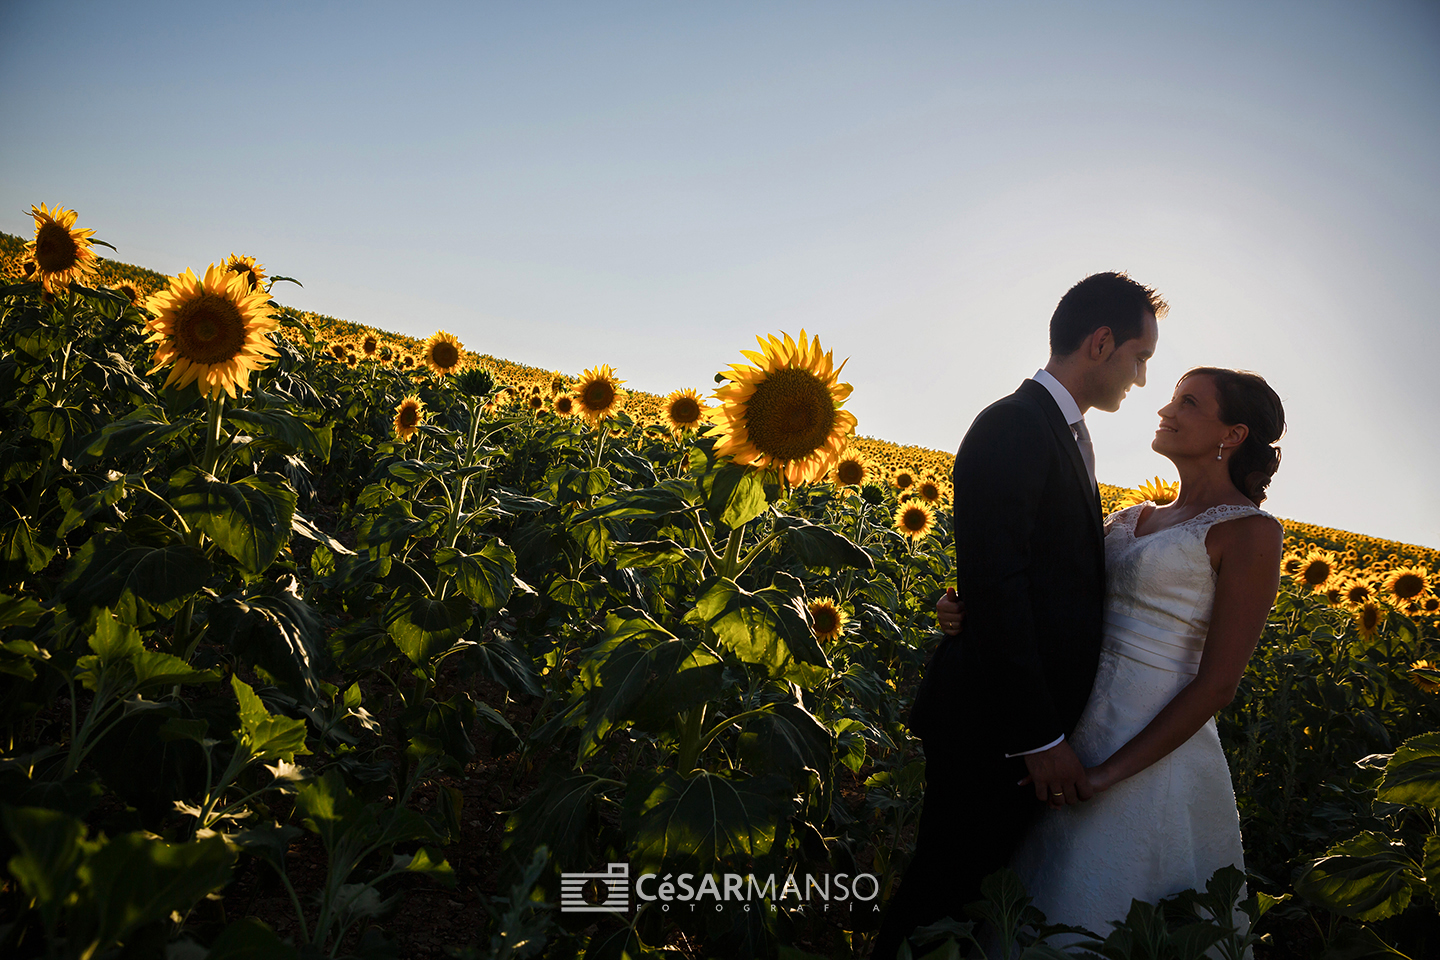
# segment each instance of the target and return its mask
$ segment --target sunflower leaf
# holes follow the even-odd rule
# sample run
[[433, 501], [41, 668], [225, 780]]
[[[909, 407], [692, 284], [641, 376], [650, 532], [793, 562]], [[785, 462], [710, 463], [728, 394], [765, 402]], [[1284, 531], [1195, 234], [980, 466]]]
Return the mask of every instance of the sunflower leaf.
[[274, 561], [289, 538], [297, 495], [281, 475], [270, 473], [247, 476], [233, 484], [224, 483], [194, 467], [185, 467], [175, 473], [171, 482], [171, 502], [186, 522], [201, 529], [250, 574], [260, 574]]
[[694, 606], [685, 618], [686, 622], [709, 625], [724, 645], [744, 662], [764, 668], [771, 678], [792, 680], [808, 688], [828, 674], [830, 664], [810, 631], [802, 594], [793, 594], [773, 586], [751, 594], [727, 578], [715, 577], [703, 584]]
[[1433, 808], [1440, 808], [1440, 731], [1416, 736], [1402, 743], [1387, 763], [1384, 777], [1378, 788], [1377, 799], [1386, 802]]
[[785, 541], [800, 562], [807, 567], [825, 566], [830, 567], [852, 566], [867, 571], [874, 569], [874, 560], [867, 552], [843, 535], [827, 527], [813, 523], [801, 517], [783, 516], [776, 520], [776, 529], [785, 531]]
[[1379, 920], [1402, 912], [1408, 904], [1415, 889], [1423, 882], [1418, 865], [1407, 855], [1403, 844], [1375, 832], [1366, 832], [1332, 847], [1296, 881], [1296, 890], [1308, 899], [1345, 916], [1364, 921]]
[[776, 838], [777, 826], [793, 807], [793, 791], [781, 778], [770, 776], [754, 778], [739, 774], [719, 774], [701, 770], [688, 779], [671, 769], [640, 772], [625, 788], [625, 834], [634, 838], [630, 861], [636, 873], [690, 870], [694, 873], [709, 873], [725, 865], [738, 865], [768, 853]]

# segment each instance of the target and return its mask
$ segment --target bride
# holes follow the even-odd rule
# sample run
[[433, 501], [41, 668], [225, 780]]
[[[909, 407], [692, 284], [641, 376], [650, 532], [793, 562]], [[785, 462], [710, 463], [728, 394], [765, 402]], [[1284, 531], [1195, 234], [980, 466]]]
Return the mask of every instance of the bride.
[[1125, 918], [1132, 899], [1153, 902], [1189, 888], [1202, 889], [1215, 870], [1232, 864], [1244, 870], [1238, 811], [1213, 716], [1231, 701], [1268, 617], [1278, 586], [1284, 530], [1258, 506], [1279, 463], [1277, 441], [1284, 429], [1283, 404], [1264, 379], [1252, 373], [1203, 366], [1185, 373], [1160, 416], [1152, 448], [1176, 464], [1181, 486], [1175, 501], [1159, 507], [1148, 501], [1111, 514], [1105, 522], [1106, 598], [1104, 640], [1092, 694], [1070, 740], [1095, 792], [1091, 800], [1071, 806], [1051, 803], [1011, 861], [1037, 906], [1051, 923], [1077, 924], [1105, 936], [1112, 922]]

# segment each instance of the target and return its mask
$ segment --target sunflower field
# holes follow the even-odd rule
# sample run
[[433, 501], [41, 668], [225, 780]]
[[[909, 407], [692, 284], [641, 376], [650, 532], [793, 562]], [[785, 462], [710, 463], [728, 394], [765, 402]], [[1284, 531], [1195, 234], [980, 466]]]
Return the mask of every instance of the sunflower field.
[[[948, 454], [856, 436], [842, 369], [815, 336], [764, 336], [707, 396], [686, 385], [663, 397], [632, 391], [607, 363], [573, 376], [484, 355], [443, 330], [422, 341], [280, 306], [266, 266], [241, 254], [172, 278], [97, 257], [73, 210], [36, 206], [34, 239], [0, 236], [0, 950], [5, 957], [118, 958], [864, 957], [911, 851], [925, 763], [903, 720], [935, 635], [934, 603], [954, 583]], [[1219, 717], [1241, 807], [1249, 878], [1222, 870], [1205, 889], [1142, 905], [1092, 946], [1105, 957], [1226, 956], [1349, 958], [1440, 955], [1440, 553], [1288, 521], [1283, 589], [1236, 699]], [[935, 927], [931, 956], [958, 956], [978, 916], [1039, 957], [1048, 931], [1013, 876], [997, 873], [971, 914]], [[780, 877], [754, 909], [703, 897], [718, 873]], [[607, 908], [607, 864], [675, 891]], [[1101, 485], [1106, 505], [1175, 496], [1160, 478], [1133, 488]], [[819, 906], [808, 891], [844, 878], [849, 896]], [[1247, 929], [1229, 923], [1236, 902], [1255, 922]]]

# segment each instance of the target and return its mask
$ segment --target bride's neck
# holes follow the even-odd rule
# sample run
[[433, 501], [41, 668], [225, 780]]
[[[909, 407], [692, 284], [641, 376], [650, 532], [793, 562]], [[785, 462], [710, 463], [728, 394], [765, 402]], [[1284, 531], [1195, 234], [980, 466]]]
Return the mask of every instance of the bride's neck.
[[1176, 509], [1192, 508], [1202, 510], [1217, 504], [1232, 501], [1239, 492], [1230, 479], [1227, 462], [1209, 459], [1204, 461], [1184, 460], [1172, 460], [1179, 474], [1180, 486], [1178, 495], [1172, 505]]

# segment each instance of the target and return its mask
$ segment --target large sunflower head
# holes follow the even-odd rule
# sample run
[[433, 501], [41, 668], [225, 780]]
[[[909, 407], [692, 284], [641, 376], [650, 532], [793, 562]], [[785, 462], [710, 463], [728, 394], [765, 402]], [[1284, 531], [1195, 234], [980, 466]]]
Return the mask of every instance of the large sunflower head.
[[1393, 570], [1384, 578], [1383, 587], [1386, 593], [1396, 601], [1406, 603], [1416, 601], [1424, 595], [1428, 588], [1428, 570], [1417, 565], [1406, 565]]
[[1384, 608], [1374, 600], [1363, 602], [1356, 610], [1354, 614], [1357, 628], [1361, 635], [1367, 639], [1373, 636], [1384, 622], [1387, 614]]
[[833, 470], [833, 481], [837, 487], [858, 487], [863, 486], [873, 473], [873, 469], [864, 456], [858, 453], [847, 453], [839, 457]]
[[1339, 568], [1338, 559], [1330, 551], [1316, 548], [1310, 551], [1304, 559], [1297, 576], [1300, 582], [1314, 591], [1323, 591], [1332, 577], [1336, 576]]
[[1179, 481], [1166, 481], [1157, 476], [1152, 480], [1147, 480], [1138, 487], [1127, 491], [1117, 505], [1117, 509], [1122, 509], [1148, 501], [1161, 505], [1174, 501], [1179, 491]]
[[664, 417], [674, 431], [678, 433], [698, 427], [704, 420], [707, 408], [698, 392], [690, 387], [670, 392], [663, 401]]
[[848, 618], [840, 607], [830, 599], [817, 599], [809, 602], [808, 607], [814, 634], [817, 639], [823, 641], [833, 640], [839, 637]]
[[552, 408], [557, 415], [564, 417], [568, 417], [573, 416], [576, 412], [576, 406], [574, 396], [568, 393], [562, 393], [554, 397], [552, 404]]
[[404, 398], [395, 409], [395, 415], [393, 423], [395, 433], [402, 441], [407, 441], [413, 437], [417, 431], [422, 419], [424, 411], [424, 405], [418, 395], [411, 395]]
[[147, 341], [157, 343], [151, 374], [167, 365], [173, 365], [165, 384], [182, 388], [196, 380], [203, 395], [214, 398], [223, 391], [233, 398], [248, 388], [249, 373], [267, 366], [278, 352], [266, 335], [277, 327], [278, 320], [269, 312], [267, 293], [251, 289], [243, 275], [227, 273], [219, 264], [210, 264], [202, 280], [189, 270], [171, 280], [165, 289], [147, 299], [146, 309], [155, 316], [146, 323]]
[[733, 458], [738, 464], [762, 467], [776, 463], [789, 484], [813, 482], [826, 475], [838, 460], [846, 439], [858, 423], [853, 415], [840, 407], [852, 391], [852, 385], [837, 381], [845, 362], [835, 369], [831, 352], [822, 352], [818, 336], [808, 340], [802, 328], [798, 343], [787, 334], [758, 340], [762, 351], [742, 351], [756, 366], [736, 364], [721, 374], [728, 382], [713, 393], [724, 405], [714, 413], [712, 430], [719, 432], [715, 453]]
[[580, 383], [574, 389], [576, 404], [580, 412], [593, 424], [614, 415], [624, 403], [625, 393], [620, 386], [624, 381], [617, 378], [612, 367], [608, 365], [600, 365], [583, 372]]
[[915, 485], [918, 479], [915, 472], [907, 468], [898, 468], [891, 475], [891, 485], [897, 492], [904, 493], [910, 491]]
[[917, 500], [911, 500], [899, 505], [894, 518], [895, 529], [911, 539], [917, 540], [928, 534], [934, 526], [934, 511], [928, 504]]
[[250, 289], [261, 289], [266, 276], [263, 266], [257, 262], [256, 258], [246, 255], [239, 255], [231, 253], [224, 264], [225, 271], [245, 277]]
[[43, 203], [38, 206], [32, 205], [31, 215], [35, 221], [35, 239], [26, 244], [24, 262], [34, 269], [26, 271], [37, 276], [46, 292], [52, 294], [94, 272], [97, 258], [91, 247], [94, 229], [72, 230], [77, 217], [76, 211], [58, 207], [49, 210]]
[[923, 474], [916, 483], [914, 491], [915, 495], [929, 503], [934, 504], [940, 501], [942, 494], [941, 486], [935, 478]]
[[430, 336], [422, 347], [424, 363], [436, 374], [441, 376], [455, 372], [460, 366], [463, 359], [463, 346], [455, 336], [443, 330], [439, 330]]

